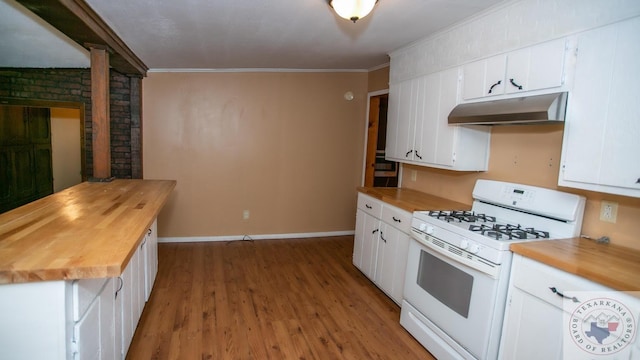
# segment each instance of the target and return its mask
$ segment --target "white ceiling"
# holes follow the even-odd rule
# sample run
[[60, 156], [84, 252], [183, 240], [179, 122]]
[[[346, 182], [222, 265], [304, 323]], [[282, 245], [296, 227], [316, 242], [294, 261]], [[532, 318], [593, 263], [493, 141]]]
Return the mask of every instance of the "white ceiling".
[[[85, 0], [121, 38], [138, 57], [151, 69], [213, 69], [264, 68], [309, 69], [370, 69], [388, 62], [387, 53], [438, 31], [505, 0], [380, 0], [370, 15], [354, 24], [336, 16], [325, 0]], [[89, 67], [87, 51], [62, 35], [13, 0], [0, 0], [0, 67]]]

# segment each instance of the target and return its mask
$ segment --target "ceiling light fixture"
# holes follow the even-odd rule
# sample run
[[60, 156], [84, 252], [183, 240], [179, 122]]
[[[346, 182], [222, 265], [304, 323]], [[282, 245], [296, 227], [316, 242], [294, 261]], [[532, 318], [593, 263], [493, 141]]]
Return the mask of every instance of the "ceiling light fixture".
[[339, 16], [345, 19], [350, 20], [355, 23], [358, 20], [368, 15], [379, 0], [326, 0], [329, 4]]

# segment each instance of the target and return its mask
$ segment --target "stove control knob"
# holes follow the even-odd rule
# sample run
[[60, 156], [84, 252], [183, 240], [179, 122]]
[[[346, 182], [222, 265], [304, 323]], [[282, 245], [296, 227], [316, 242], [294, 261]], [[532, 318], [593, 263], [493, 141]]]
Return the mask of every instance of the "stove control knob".
[[419, 223], [419, 230], [421, 231], [425, 231], [426, 227], [426, 224], [425, 223], [421, 223], [420, 225]]
[[466, 249], [469, 245], [468, 241], [466, 240], [462, 240], [460, 244], [460, 248], [462, 249]]
[[432, 235], [434, 232], [434, 227], [432, 226], [427, 226], [426, 229], [426, 234]]
[[473, 253], [474, 254], [478, 253], [480, 249], [478, 245], [476, 244], [471, 244], [469, 247], [469, 252]]

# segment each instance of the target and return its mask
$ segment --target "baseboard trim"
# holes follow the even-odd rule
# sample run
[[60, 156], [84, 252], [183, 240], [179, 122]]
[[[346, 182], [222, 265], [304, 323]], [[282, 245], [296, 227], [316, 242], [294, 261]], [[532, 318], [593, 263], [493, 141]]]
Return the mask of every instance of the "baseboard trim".
[[303, 238], [329, 237], [338, 236], [354, 235], [355, 231], [351, 230], [351, 231], [316, 232], [312, 233], [299, 233], [277, 234], [238, 235], [220, 236], [178, 237], [158, 237], [158, 243], [170, 243], [193, 242], [210, 242], [231, 241], [254, 240], [286, 239]]

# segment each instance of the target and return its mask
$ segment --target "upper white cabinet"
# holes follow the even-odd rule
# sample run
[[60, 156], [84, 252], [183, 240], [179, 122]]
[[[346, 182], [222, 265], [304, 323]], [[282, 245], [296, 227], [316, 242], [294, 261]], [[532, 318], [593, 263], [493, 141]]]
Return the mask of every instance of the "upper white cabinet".
[[422, 156], [421, 154], [415, 155], [415, 137], [416, 123], [421, 114], [417, 114], [419, 97], [422, 95], [423, 77], [404, 81], [397, 84], [391, 84], [389, 92], [388, 120], [386, 144], [386, 157], [399, 160], [407, 160], [411, 161]]
[[399, 82], [390, 86], [387, 132], [386, 157], [392, 160], [419, 165], [463, 171], [483, 171], [487, 169], [490, 134], [490, 128], [475, 126], [449, 126], [447, 117], [457, 103], [459, 78], [459, 68], [455, 68]]
[[577, 56], [573, 89], [569, 95], [564, 134], [559, 185], [627, 196], [640, 197], [640, 162], [637, 157], [640, 152], [640, 67], [637, 62], [640, 57], [640, 43], [637, 36], [640, 32], [640, 18], [636, 18], [582, 33], [577, 36]]
[[565, 84], [565, 55], [569, 46], [566, 39], [558, 39], [533, 46], [470, 63], [463, 66], [463, 76], [462, 97], [464, 101], [493, 96], [513, 94], [532, 91], [557, 91]]

